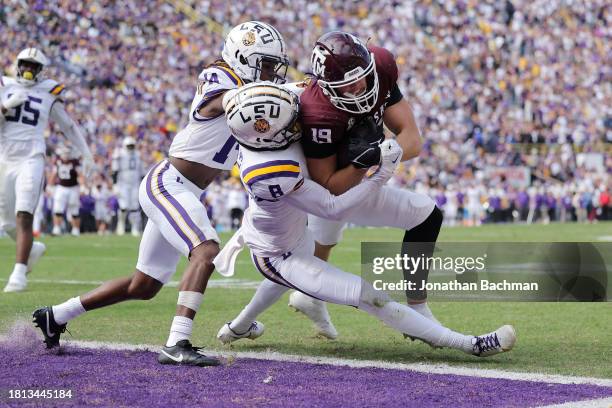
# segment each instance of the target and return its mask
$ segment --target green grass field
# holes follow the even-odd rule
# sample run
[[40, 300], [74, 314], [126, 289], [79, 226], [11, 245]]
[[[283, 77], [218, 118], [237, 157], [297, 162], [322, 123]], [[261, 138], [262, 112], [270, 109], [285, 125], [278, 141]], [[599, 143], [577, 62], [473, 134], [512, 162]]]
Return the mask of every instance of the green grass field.
[[[422, 344], [404, 340], [402, 336], [366, 314], [349, 307], [330, 305], [332, 319], [340, 333], [339, 340], [329, 341], [316, 338], [308, 320], [288, 309], [286, 296], [259, 318], [267, 326], [266, 335], [254, 342], [247, 340], [233, 344], [235, 350], [276, 351], [284, 353], [405, 362], [445, 363], [484, 368], [612, 378], [612, 305], [608, 303], [554, 303], [432, 302], [431, 308], [443, 323], [453, 329], [476, 334], [494, 329], [504, 323], [514, 324], [519, 339], [514, 351], [489, 359], [479, 359], [448, 350], [433, 350]], [[26, 292], [15, 294], [0, 293], [0, 330], [5, 330], [17, 319], [30, 319], [31, 312], [39, 306], [58, 303], [94, 288], [97, 282], [129, 274], [133, 271], [138, 251], [138, 240], [131, 237], [108, 237], [85, 236], [78, 238], [43, 238], [48, 248], [45, 256], [29, 276], [32, 281]], [[152, 301], [133, 301], [88, 313], [70, 324], [69, 328], [74, 339], [134, 343], [161, 344], [165, 341], [174, 312], [177, 296], [176, 288], [164, 288]], [[566, 224], [527, 226], [522, 225], [486, 226], [474, 228], [444, 228], [439, 240], [453, 242], [476, 241], [593, 241], [612, 236], [612, 223], [600, 223], [591, 225]], [[215, 336], [222, 324], [235, 316], [250, 299], [254, 289], [211, 288], [207, 290], [194, 330], [193, 343], [223, 351]], [[332, 262], [347, 271], [359, 273], [359, 255], [360, 241], [400, 241], [402, 236], [401, 231], [357, 228], [346, 231], [344, 239], [332, 256]], [[3, 287], [13, 266], [14, 248], [12, 240], [2, 239], [0, 245], [0, 283]], [[260, 280], [261, 276], [254, 270], [245, 251], [241, 254], [235, 279]], [[93, 281], [86, 284], [54, 283], [58, 280]], [[178, 280], [185, 263], [181, 263], [173, 280]], [[41, 283], [35, 280], [47, 280], [53, 283]], [[223, 233], [222, 239], [227, 240], [229, 236]], [[222, 278], [215, 273], [214, 279]]]

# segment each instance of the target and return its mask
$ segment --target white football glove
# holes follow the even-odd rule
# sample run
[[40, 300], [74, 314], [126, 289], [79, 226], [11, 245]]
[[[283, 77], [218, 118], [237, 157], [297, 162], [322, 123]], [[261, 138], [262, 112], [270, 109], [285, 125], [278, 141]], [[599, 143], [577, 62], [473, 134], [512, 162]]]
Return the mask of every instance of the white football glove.
[[369, 178], [373, 181], [380, 185], [386, 183], [393, 175], [397, 167], [400, 163], [404, 151], [395, 139], [389, 139], [380, 144], [381, 154], [381, 163], [377, 171]]
[[21, 90], [16, 90], [6, 101], [2, 103], [2, 107], [7, 110], [15, 108], [21, 105], [28, 100], [28, 98], [27, 93], [23, 90], [19, 89]]
[[93, 175], [94, 170], [95, 166], [95, 163], [92, 156], [83, 156], [82, 161], [82, 172], [83, 176], [87, 179], [91, 178]]

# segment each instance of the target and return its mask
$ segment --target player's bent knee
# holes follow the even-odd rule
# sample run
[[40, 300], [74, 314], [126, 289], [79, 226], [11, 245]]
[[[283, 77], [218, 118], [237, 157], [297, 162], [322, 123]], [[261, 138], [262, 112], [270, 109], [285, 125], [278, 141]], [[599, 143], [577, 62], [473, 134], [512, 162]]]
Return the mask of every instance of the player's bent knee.
[[189, 259], [189, 263], [196, 263], [202, 265], [203, 268], [214, 268], [213, 262], [214, 258], [218, 255], [220, 251], [219, 244], [215, 241], [210, 240], [204, 242], [193, 249], [190, 254]]
[[381, 291], [377, 291], [370, 283], [362, 279], [361, 288], [360, 299], [360, 303], [364, 303], [370, 306], [377, 307], [382, 307], [386, 304], [392, 300], [386, 293]]
[[156, 296], [156, 295], [164, 284], [147, 275], [139, 271], [137, 271], [131, 278], [130, 283], [127, 290], [128, 296], [132, 299], [145, 300], [149, 300]]

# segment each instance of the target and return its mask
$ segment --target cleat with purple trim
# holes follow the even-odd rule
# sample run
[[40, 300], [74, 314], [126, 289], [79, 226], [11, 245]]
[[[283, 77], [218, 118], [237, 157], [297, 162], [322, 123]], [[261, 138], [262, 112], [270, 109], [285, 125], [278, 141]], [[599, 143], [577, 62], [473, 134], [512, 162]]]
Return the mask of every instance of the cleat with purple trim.
[[44, 341], [48, 349], [60, 346], [59, 345], [60, 335], [66, 331], [66, 324], [60, 325], [55, 322], [51, 305], [46, 307], [40, 308], [33, 312], [33, 322], [36, 327], [40, 328], [44, 337]]
[[516, 341], [516, 335], [513, 326], [509, 325], [504, 325], [495, 331], [484, 335], [474, 337], [472, 340], [472, 348], [473, 346], [472, 354], [481, 357], [485, 357], [509, 351], [512, 349]]
[[217, 335], [217, 339], [224, 344], [229, 344], [240, 339], [249, 339], [254, 340], [262, 335], [265, 331], [265, 327], [262, 323], [258, 321], [254, 321], [251, 325], [248, 330], [243, 333], [237, 333], [230, 327], [231, 321], [222, 326]]

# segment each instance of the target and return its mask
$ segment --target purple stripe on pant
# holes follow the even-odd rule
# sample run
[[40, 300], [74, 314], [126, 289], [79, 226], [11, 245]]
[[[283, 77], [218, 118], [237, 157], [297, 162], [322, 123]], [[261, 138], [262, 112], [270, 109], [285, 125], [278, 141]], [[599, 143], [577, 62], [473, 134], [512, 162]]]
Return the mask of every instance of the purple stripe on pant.
[[[316, 299], [321, 300], [311, 294], [306, 292], [295, 286], [285, 279], [273, 266], [270, 262], [269, 258], [266, 257], [262, 258], [252, 255], [255, 264], [260, 273], [265, 277], [270, 280], [278, 284], [298, 291], [306, 295]], [[266, 267], [270, 270], [271, 274], [264, 271], [264, 269], [260, 265], [260, 261], [262, 261]]]
[[181, 217], [186, 223], [196, 234], [198, 238], [199, 242], [194, 242], [187, 236], [176, 222], [172, 216], [156, 196], [156, 194], [151, 190], [151, 185], [153, 174], [161, 164], [156, 165], [149, 173], [147, 177], [146, 191], [149, 198], [154, 205], [159, 209], [176, 232], [187, 245], [190, 252], [198, 245], [206, 239], [203, 233], [188, 215], [186, 211], [178, 202], [175, 198], [171, 196], [165, 188], [162, 181], [163, 175], [168, 169], [171, 163], [167, 162], [157, 176], [157, 182], [159, 191], [178, 212]]

